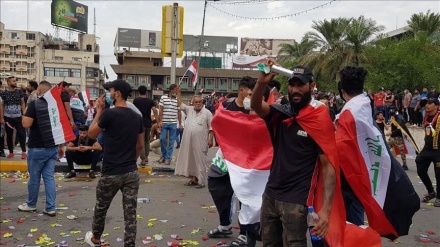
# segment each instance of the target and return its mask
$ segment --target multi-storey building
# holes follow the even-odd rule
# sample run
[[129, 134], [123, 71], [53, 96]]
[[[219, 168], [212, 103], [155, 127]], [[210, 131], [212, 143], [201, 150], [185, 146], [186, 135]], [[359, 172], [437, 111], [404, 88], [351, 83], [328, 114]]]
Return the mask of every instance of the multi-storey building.
[[94, 34], [78, 34], [78, 41], [70, 42], [55, 38], [37, 31], [11, 30], [5, 29], [4, 23], [0, 23], [0, 78], [3, 82], [7, 76], [15, 76], [19, 86], [26, 85], [28, 80], [34, 80], [38, 81], [45, 80], [50, 82], [54, 85], [64, 80], [73, 84], [72, 87], [78, 91], [89, 89], [93, 98], [98, 96], [99, 85], [103, 82], [99, 67], [99, 47], [96, 43]]

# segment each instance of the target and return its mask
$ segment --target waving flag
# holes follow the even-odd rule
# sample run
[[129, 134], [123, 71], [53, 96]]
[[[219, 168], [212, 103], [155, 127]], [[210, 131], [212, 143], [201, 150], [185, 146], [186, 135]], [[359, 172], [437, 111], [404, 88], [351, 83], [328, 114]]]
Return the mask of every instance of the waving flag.
[[91, 99], [90, 95], [90, 91], [91, 90], [87, 89], [86, 90], [78, 94], [79, 99], [83, 102], [84, 106], [87, 107], [89, 106], [89, 102]]
[[337, 118], [336, 144], [341, 165], [342, 170], [350, 186], [362, 204], [368, 217], [369, 226], [375, 230], [382, 236], [393, 239], [403, 235], [407, 235], [414, 214], [420, 207], [420, 200], [413, 187], [408, 177], [395, 158], [391, 156], [379, 129], [374, 127], [369, 98], [360, 94], [347, 102]]
[[73, 132], [72, 128], [60, 96], [60, 91], [58, 87], [54, 87], [48, 91], [40, 98], [35, 102], [36, 106], [37, 119], [43, 141], [45, 147], [50, 147], [68, 142], [74, 140], [76, 137]]
[[250, 115], [240, 112], [225, 110], [221, 103], [219, 109], [213, 119], [211, 124], [223, 154], [225, 162], [228, 168], [232, 186], [235, 194], [242, 204], [239, 216], [240, 223], [244, 225], [252, 224], [260, 222], [260, 210], [262, 202], [262, 197], [268, 178], [273, 155], [273, 150], [268, 132], [264, 121], [256, 115]]
[[196, 60], [193, 60], [191, 64], [187, 70], [184, 75], [184, 77], [186, 76], [190, 79], [193, 86], [193, 88], [195, 88], [197, 83], [198, 75], [198, 66]]

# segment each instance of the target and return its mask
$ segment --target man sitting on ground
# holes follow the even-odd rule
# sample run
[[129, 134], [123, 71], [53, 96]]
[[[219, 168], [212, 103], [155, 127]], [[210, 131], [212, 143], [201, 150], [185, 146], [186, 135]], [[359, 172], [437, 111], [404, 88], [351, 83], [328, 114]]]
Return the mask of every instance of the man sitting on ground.
[[70, 172], [66, 174], [65, 178], [71, 178], [76, 177], [76, 172], [75, 172], [73, 163], [81, 165], [87, 165], [91, 164], [91, 168], [89, 174], [89, 178], [95, 178], [95, 171], [97, 163], [98, 163], [102, 148], [100, 144], [94, 139], [90, 139], [88, 136], [88, 126], [80, 126], [79, 132], [79, 136], [73, 141], [68, 144], [66, 150], [66, 157]]

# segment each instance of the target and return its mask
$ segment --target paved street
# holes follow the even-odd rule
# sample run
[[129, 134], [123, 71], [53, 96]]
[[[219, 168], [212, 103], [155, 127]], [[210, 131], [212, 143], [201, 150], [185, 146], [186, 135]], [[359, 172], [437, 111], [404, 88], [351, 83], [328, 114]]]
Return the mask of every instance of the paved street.
[[[1, 189], [0, 210], [2, 222], [0, 226], [1, 237], [0, 245], [15, 246], [21, 245], [34, 246], [84, 246], [83, 241], [84, 234], [91, 229], [96, 185], [99, 178], [93, 180], [87, 179], [65, 180], [62, 173], [56, 173], [57, 189], [57, 203], [58, 207], [67, 209], [58, 209], [56, 217], [52, 218], [41, 214], [44, 207], [44, 187], [41, 187], [40, 199], [37, 206], [37, 213], [26, 213], [17, 211], [17, 206], [25, 201], [27, 193], [27, 179], [18, 177], [6, 177], [16, 173], [3, 173], [0, 181]], [[180, 243], [187, 242], [189, 246], [215, 246], [223, 240], [229, 243], [234, 239], [210, 239], [205, 239], [207, 232], [218, 225], [218, 216], [207, 188], [197, 189], [183, 185], [188, 179], [175, 176], [168, 172], [156, 172], [152, 174], [141, 173], [139, 198], [149, 198], [150, 202], [138, 204], [138, 223], [137, 246], [170, 246], [171, 242]], [[440, 246], [440, 208], [436, 208], [429, 204], [422, 203], [420, 211], [416, 213], [413, 225], [408, 236], [401, 237], [394, 243], [384, 239], [382, 245], [389, 247], [398, 245], [405, 246]], [[122, 242], [124, 225], [121, 194], [118, 192], [108, 212], [104, 240], [112, 246], [123, 246]], [[410, 159], [408, 174], [420, 196], [425, 193], [424, 187], [417, 176], [414, 159]], [[209, 152], [209, 157], [213, 157], [217, 149], [212, 147]], [[45, 234], [52, 240], [42, 241], [38, 240]], [[422, 243], [420, 239], [426, 235], [430, 243]], [[158, 156], [150, 155], [150, 161], [156, 160]], [[234, 238], [238, 235], [238, 230], [234, 228]], [[71, 215], [77, 216], [74, 220], [67, 219]], [[433, 179], [433, 171], [431, 167], [430, 175]], [[84, 171], [79, 176], [87, 176]]]

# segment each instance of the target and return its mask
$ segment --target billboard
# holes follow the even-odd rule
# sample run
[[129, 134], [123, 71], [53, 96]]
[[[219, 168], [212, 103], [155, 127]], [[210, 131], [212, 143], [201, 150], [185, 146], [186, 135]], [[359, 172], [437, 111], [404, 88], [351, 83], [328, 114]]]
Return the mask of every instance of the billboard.
[[[163, 5], [162, 8], [162, 33], [161, 38], [162, 42], [161, 51], [163, 57], [170, 57], [172, 52], [173, 27], [174, 9], [174, 5]], [[177, 6], [177, 24], [176, 22], [177, 28], [177, 39], [180, 41], [177, 46], [177, 57], [182, 57], [183, 53], [183, 30], [184, 12], [184, 8], [180, 6]]]
[[201, 36], [190, 35], [184, 35], [184, 51], [198, 52], [201, 47], [203, 52], [227, 53], [228, 49], [233, 48], [238, 49], [238, 37], [224, 36], [213, 36], [205, 35], [201, 43]]
[[263, 39], [245, 38], [241, 38], [240, 55], [257, 56], [269, 55], [274, 55], [274, 56], [278, 55], [279, 49], [279, 45], [283, 43], [289, 43], [291, 44], [295, 41], [292, 39]]
[[116, 41], [117, 41], [116, 46], [121, 47], [144, 48], [157, 49], [161, 49], [161, 32], [149, 30], [134, 29], [126, 28], [118, 28], [118, 31]]
[[88, 6], [81, 4], [71, 0], [52, 0], [51, 7], [51, 24], [57, 26], [85, 33], [89, 32], [88, 31]]
[[257, 68], [257, 64], [261, 62], [264, 63], [268, 58], [272, 58], [275, 56], [270, 56], [266, 55], [258, 56], [239, 55], [233, 57], [233, 68], [240, 68], [255, 69]]

